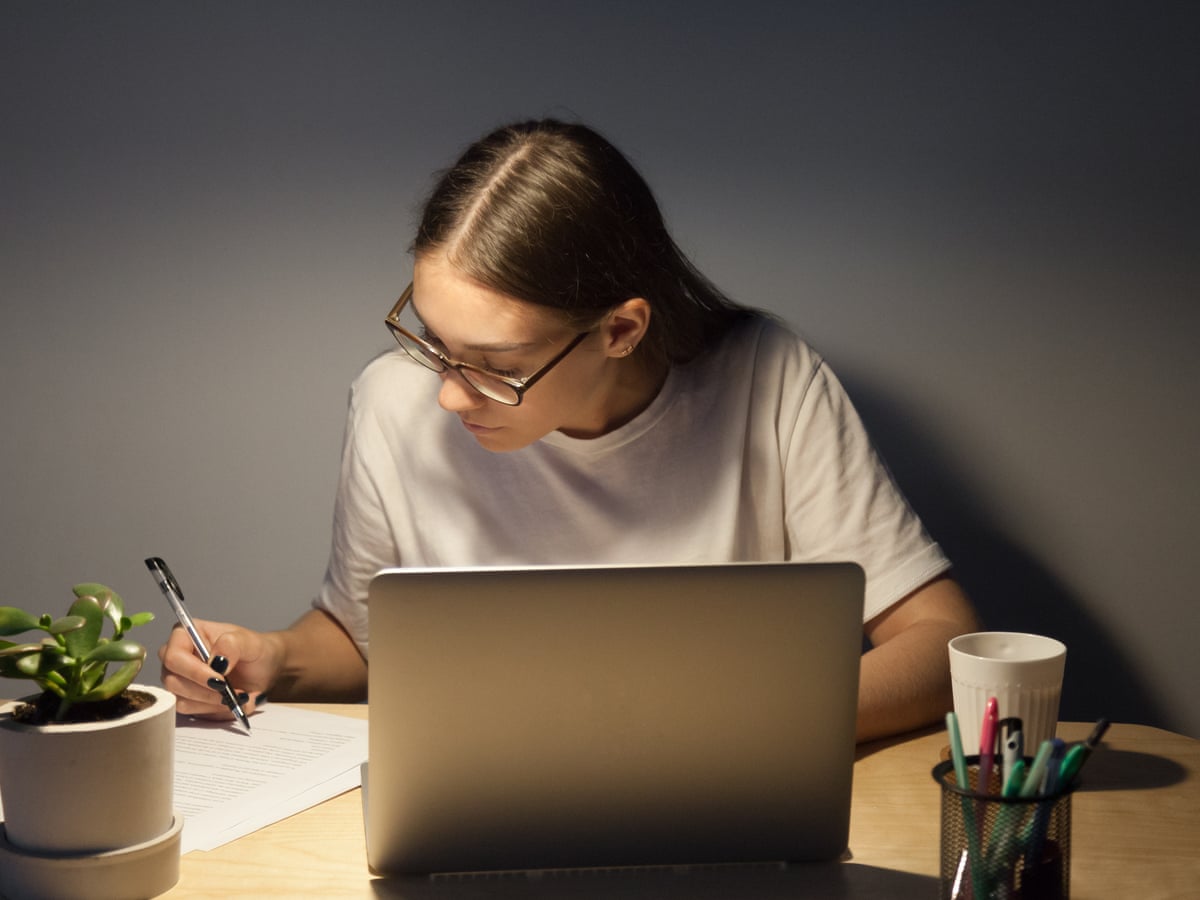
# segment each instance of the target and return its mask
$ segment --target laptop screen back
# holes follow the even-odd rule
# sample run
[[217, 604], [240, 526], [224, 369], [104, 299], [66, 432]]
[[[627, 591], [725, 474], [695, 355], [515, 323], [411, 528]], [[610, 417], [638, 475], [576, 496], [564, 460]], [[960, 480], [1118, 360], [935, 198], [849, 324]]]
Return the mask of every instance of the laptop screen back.
[[842, 854], [847, 844], [863, 607], [863, 574], [855, 564], [742, 564], [723, 565], [497, 569], [399, 569], [380, 572], [369, 590], [369, 758], [364, 794], [368, 863], [377, 874], [830, 859]]

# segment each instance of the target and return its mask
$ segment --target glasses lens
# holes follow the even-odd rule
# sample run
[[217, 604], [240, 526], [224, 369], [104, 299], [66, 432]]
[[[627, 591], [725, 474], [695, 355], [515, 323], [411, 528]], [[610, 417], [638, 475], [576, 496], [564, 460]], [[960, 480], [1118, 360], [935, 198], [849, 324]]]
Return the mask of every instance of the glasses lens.
[[506, 405], [514, 406], [520, 404], [520, 394], [510, 385], [501, 380], [491, 377], [487, 373], [470, 369], [457, 370], [468, 383], [486, 397]]
[[413, 359], [432, 371], [437, 372], [443, 372], [445, 367], [440, 358], [426, 345], [413, 339], [407, 334], [394, 327], [389, 322], [389, 328], [401, 348]]

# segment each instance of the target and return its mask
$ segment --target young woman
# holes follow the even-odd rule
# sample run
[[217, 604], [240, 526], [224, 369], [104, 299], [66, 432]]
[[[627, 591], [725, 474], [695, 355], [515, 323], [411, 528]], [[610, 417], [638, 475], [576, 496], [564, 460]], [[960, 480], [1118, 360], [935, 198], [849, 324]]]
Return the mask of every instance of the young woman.
[[[353, 386], [327, 575], [313, 609], [284, 631], [259, 633], [224, 623], [200, 623], [221, 670], [246, 695], [248, 712], [264, 692], [275, 699], [360, 700], [366, 692], [366, 593], [377, 570], [393, 566], [855, 560], [867, 573], [865, 632], [872, 646], [862, 659], [858, 736], [866, 739], [925, 725], [951, 708], [946, 641], [977, 626], [971, 607], [948, 573], [949, 564], [892, 482], [836, 378], [818, 355], [774, 319], [730, 301], [694, 268], [671, 239], [648, 185], [614, 146], [585, 126], [546, 120], [503, 127], [478, 141], [440, 178], [426, 203], [414, 246], [413, 281], [386, 319], [400, 347], [370, 363]], [[219, 682], [178, 630], [161, 650], [164, 685], [176, 693], [183, 713], [223, 715]]]

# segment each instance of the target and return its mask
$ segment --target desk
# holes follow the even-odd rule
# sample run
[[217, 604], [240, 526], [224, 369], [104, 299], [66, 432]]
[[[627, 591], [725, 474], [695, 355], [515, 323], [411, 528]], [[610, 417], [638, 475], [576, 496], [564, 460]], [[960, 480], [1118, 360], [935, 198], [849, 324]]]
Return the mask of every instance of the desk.
[[[932, 730], [861, 746], [855, 762], [849, 860], [829, 866], [724, 870], [718, 873], [659, 872], [533, 880], [523, 876], [494, 880], [373, 880], [366, 868], [360, 792], [355, 790], [215, 850], [188, 854], [182, 858], [180, 882], [164, 897], [395, 897], [399, 898], [590, 897], [759, 897], [936, 898], [939, 845], [939, 790], [929, 774], [947, 741], [943, 730]], [[1081, 787], [1074, 796], [1071, 885], [1074, 900], [1135, 897], [1139, 900], [1200, 897], [1200, 741], [1146, 726], [1114, 724], [1084, 770]], [[1058, 735], [1069, 741], [1083, 739], [1091, 729], [1090, 723], [1062, 723]], [[314, 708], [359, 717], [366, 716], [366, 706], [327, 706]]]

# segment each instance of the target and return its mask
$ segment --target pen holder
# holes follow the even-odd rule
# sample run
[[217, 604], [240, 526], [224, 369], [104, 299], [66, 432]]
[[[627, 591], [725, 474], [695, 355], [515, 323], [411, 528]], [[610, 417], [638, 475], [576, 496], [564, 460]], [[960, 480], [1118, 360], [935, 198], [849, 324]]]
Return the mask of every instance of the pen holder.
[[939, 763], [931, 772], [941, 789], [940, 897], [944, 900], [1063, 900], [1068, 899], [1071, 849], [1071, 788], [1047, 797], [1001, 798], [996, 784], [986, 786], [986, 793], [977, 786], [979, 756], [967, 757], [970, 790], [959, 789], [952, 760]]

